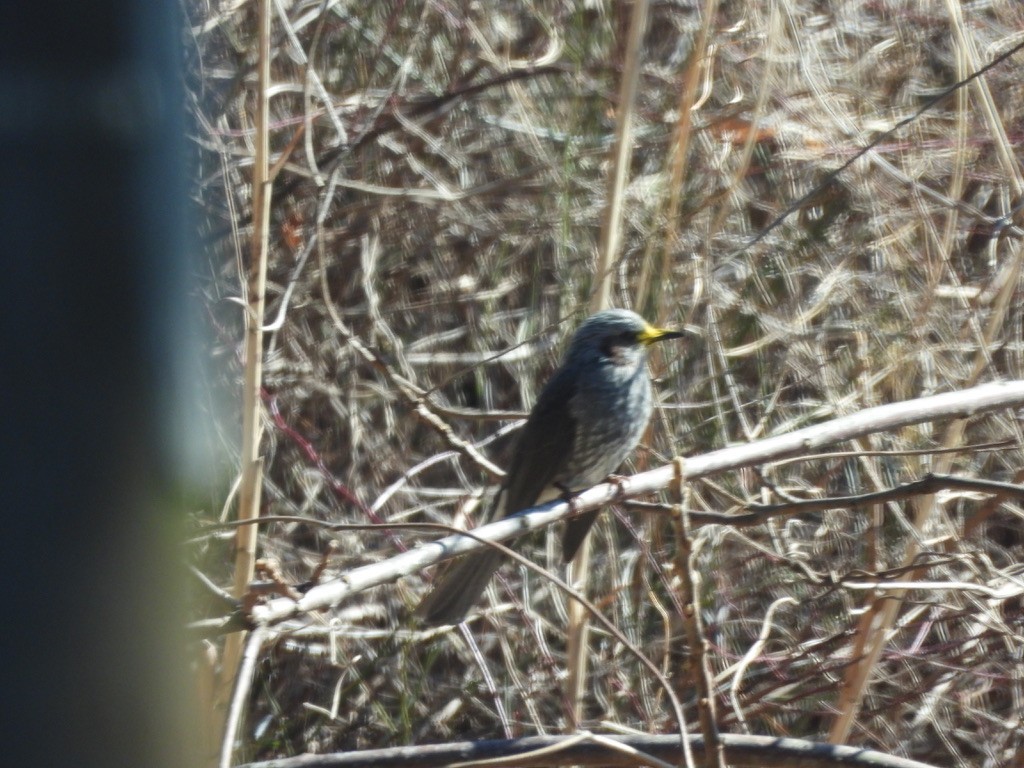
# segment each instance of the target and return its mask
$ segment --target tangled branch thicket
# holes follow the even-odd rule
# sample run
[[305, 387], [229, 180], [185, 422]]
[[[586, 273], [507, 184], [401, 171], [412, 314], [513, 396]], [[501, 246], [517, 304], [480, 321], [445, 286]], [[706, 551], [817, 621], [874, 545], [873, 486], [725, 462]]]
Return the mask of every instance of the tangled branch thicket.
[[[496, 462], [585, 309], [592, 290], [629, 3], [335, 2], [280, 0], [272, 4], [271, 165], [276, 163], [267, 303], [263, 512], [336, 522], [475, 521], [488, 472], [414, 408], [420, 387], [428, 408], [452, 433]], [[858, 150], [930, 98], [1024, 40], [1024, 6], [1013, 0], [972, 3], [889, 0], [861, 3], [723, 2], [711, 20], [708, 51], [692, 52], [704, 9], [696, 3], [654, 3], [645, 40], [626, 225], [615, 277], [615, 302], [694, 333], [689, 341], [652, 359], [661, 406], [629, 470], [793, 429], [864, 408], [1024, 374], [1020, 220], [1024, 95], [1020, 52], [927, 111], [840, 174], [752, 247], [751, 239]], [[1020, 504], [982, 494], [950, 492], [912, 502], [803, 514], [752, 529], [702, 528], [694, 546], [722, 730], [824, 739], [832, 726], [863, 613], [875, 598], [818, 576], [897, 577], [941, 584], [908, 591], [872, 675], [849, 742], [942, 765], [1011, 766], [1024, 748], [1024, 607], [1021, 596], [995, 597], [951, 586], [1020, 584], [1024, 542]], [[246, 758], [495, 736], [555, 733], [571, 726], [563, 697], [565, 597], [534, 577], [507, 567], [469, 631], [419, 632], [409, 615], [431, 574], [357, 596], [331, 612], [275, 629], [260, 658], [243, 733]], [[211, 332], [209, 401], [226, 404], [211, 421], [226, 480], [202, 517], [214, 520], [228, 499], [237, 455], [244, 294], [251, 195], [256, 3], [187, 3], [185, 41], [197, 173], [192, 186], [205, 248], [200, 284]], [[838, 453], [727, 475], [692, 486], [692, 508], [723, 512], [742, 502], [880, 491], [934, 470], [1015, 483], [1024, 481], [1019, 413], [994, 413], [957, 425], [933, 423], [836, 447]], [[663, 667], [694, 716], [682, 631], [671, 597], [672, 534], [663, 517], [613, 509], [597, 527], [590, 594], [632, 642]], [[326, 579], [415, 545], [415, 535], [391, 531], [330, 534], [313, 523], [262, 525], [259, 552], [278, 561], [287, 580], [300, 585], [327, 555]], [[593, 633], [586, 717], [655, 733], [676, 728], [657, 682], [612, 637]], [[669, 206], [683, 78], [704, 61], [678, 207]], [[230, 584], [231, 538], [208, 536], [193, 547], [193, 563], [215, 583]], [[560, 568], [555, 537], [517, 545], [533, 560]], [[197, 615], [223, 611], [197, 593]], [[916, 538], [915, 570], [899, 568]], [[752, 660], [738, 664], [765, 632]]]

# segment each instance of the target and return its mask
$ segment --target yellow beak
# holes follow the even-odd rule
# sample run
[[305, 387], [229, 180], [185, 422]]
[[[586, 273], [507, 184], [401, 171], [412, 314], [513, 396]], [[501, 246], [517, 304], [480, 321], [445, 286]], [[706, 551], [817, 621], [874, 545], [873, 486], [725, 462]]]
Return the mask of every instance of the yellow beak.
[[683, 337], [685, 334], [679, 331], [657, 328], [648, 324], [637, 336], [638, 341], [646, 346], [664, 340]]

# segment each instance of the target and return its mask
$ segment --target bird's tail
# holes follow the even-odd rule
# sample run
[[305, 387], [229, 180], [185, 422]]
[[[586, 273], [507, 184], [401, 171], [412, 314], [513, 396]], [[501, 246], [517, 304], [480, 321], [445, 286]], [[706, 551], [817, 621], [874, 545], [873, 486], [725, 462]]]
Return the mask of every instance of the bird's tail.
[[597, 517], [598, 510], [584, 513], [568, 521], [563, 538], [562, 550], [564, 563], [568, 564], [572, 561], [595, 521]]
[[432, 625], [456, 624], [462, 621], [465, 616], [477, 601], [491, 578], [502, 562], [502, 553], [491, 549], [465, 556], [446, 571], [439, 582], [435, 584], [432, 590], [416, 609], [416, 613], [424, 623]]
[[[504, 558], [501, 552], [489, 547], [459, 559], [443, 571], [431, 591], [417, 607], [415, 613], [425, 624], [440, 625], [460, 623], [482, 594], [489, 580], [502, 564]], [[484, 520], [492, 522], [505, 516], [506, 489], [501, 487], [492, 500]]]

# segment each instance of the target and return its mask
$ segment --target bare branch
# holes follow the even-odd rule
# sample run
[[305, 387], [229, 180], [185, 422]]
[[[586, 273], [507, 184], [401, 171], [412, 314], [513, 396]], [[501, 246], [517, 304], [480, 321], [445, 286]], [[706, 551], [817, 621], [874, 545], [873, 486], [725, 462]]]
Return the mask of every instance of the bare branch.
[[[612, 741], [675, 765], [679, 760], [679, 736], [672, 734], [654, 736], [604, 737], [600, 740], [569, 736], [541, 736], [510, 740], [497, 740], [394, 748], [334, 754], [311, 754], [246, 765], [241, 768], [402, 768], [408, 766], [431, 768], [456, 764], [464, 768], [492, 760], [522, 768], [557, 765], [613, 766], [637, 766], [637, 756], [621, 749], [612, 749], [605, 741]], [[861, 748], [829, 745], [787, 738], [722, 734], [726, 762], [736, 768], [755, 766], [762, 768], [834, 768], [840, 766], [867, 768], [931, 768], [926, 764]], [[703, 738], [693, 735], [688, 740], [693, 752], [699, 757], [703, 752]], [[705, 766], [699, 758], [696, 765]]]
[[[596, 486], [576, 496], [572, 502], [554, 501], [476, 529], [473, 538], [458, 534], [425, 544], [383, 562], [352, 569], [342, 578], [315, 586], [296, 601], [280, 598], [255, 607], [250, 619], [255, 623], [276, 623], [307, 612], [332, 607], [351, 595], [415, 573], [426, 567], [485, 546], [484, 541], [504, 541], [550, 525], [574, 514], [599, 509], [607, 504], [665, 488], [673, 477], [673, 465], [666, 465], [631, 477]], [[875, 432], [930, 420], [975, 415], [994, 410], [1024, 405], [1024, 380], [978, 386], [972, 389], [871, 408], [855, 414], [793, 432], [687, 459], [683, 471], [685, 479], [689, 480], [770, 461], [804, 451], [814, 451], [831, 444]]]

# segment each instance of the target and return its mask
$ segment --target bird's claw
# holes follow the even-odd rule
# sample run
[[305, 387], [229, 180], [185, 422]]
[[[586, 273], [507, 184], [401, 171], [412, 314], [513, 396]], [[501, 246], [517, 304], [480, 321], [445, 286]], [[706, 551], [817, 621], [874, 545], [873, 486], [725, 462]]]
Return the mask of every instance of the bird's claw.
[[616, 489], [615, 498], [619, 499], [625, 495], [626, 491], [626, 483], [629, 477], [613, 473], [608, 475], [605, 480], [606, 483], [614, 485]]
[[568, 487], [561, 482], [557, 482], [552, 485], [560, 491], [560, 500], [568, 504], [569, 508], [569, 514], [566, 518], [570, 519], [576, 517], [579, 513], [576, 503], [578, 493]]

